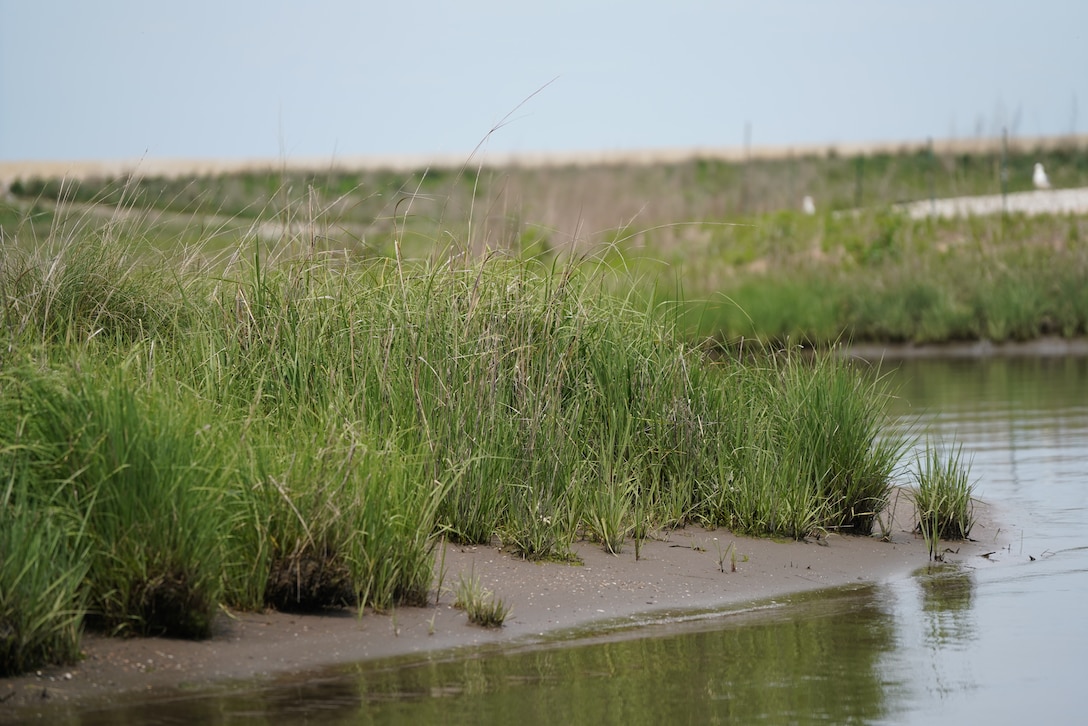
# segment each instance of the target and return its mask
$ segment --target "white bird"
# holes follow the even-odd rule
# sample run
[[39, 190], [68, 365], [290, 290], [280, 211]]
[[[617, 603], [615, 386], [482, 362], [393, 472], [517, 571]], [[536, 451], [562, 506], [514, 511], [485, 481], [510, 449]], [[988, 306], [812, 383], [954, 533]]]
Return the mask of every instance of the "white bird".
[[1035, 163], [1033, 174], [1033, 183], [1036, 189], [1050, 189], [1050, 183], [1042, 163]]
[[816, 210], [814, 201], [812, 197], [808, 195], [805, 195], [802, 201], [802, 209], [803, 213], [807, 215], [811, 215], [815, 214]]

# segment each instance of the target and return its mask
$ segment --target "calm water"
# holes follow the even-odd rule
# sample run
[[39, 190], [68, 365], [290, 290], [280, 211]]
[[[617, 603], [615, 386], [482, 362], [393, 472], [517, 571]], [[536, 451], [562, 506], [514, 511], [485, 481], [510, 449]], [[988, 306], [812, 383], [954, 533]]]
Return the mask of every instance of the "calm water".
[[[961, 441], [972, 460], [979, 496], [996, 504], [998, 518], [1011, 525], [1012, 546], [996, 555], [1002, 564], [988, 567], [978, 563], [942, 582], [928, 582], [926, 578], [889, 587], [897, 648], [881, 659], [881, 672], [903, 688], [889, 704], [888, 721], [907, 723], [1076, 723], [1088, 720], [1085, 696], [1088, 688], [1088, 484], [1088, 359], [918, 362], [903, 365], [897, 374], [903, 397], [901, 415], [918, 415], [931, 432]], [[979, 531], [973, 534], [982, 542], [994, 533]]]
[[385, 661], [219, 694], [190, 694], [169, 701], [74, 715], [71, 723], [507, 723], [528, 724], [841, 723], [1070, 723], [1084, 721], [1088, 627], [1088, 360], [925, 361], [904, 363], [893, 377], [902, 394], [893, 411], [900, 426], [923, 426], [932, 438], [963, 443], [980, 496], [996, 505], [1004, 531], [976, 530], [978, 540], [1002, 540], [992, 559], [936, 569], [922, 568], [912, 579], [891, 584], [837, 589], [750, 611], [653, 624], [640, 629], [544, 647], [468, 652], [455, 657]]

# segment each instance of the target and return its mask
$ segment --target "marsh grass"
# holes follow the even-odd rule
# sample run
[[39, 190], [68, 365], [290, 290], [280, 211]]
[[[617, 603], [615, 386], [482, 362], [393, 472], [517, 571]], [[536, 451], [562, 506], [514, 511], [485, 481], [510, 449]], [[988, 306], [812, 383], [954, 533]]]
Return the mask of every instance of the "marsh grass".
[[787, 360], [782, 375], [787, 378], [782, 388], [782, 408], [779, 413], [784, 430], [781, 435], [791, 459], [787, 459], [793, 470], [808, 478], [808, 482], [825, 511], [819, 524], [820, 528], [867, 533], [871, 532], [874, 519], [887, 505], [890, 475], [902, 455], [902, 444], [894, 439], [881, 436], [883, 413], [889, 394], [879, 375], [865, 376], [819, 356], [811, 366]]
[[[394, 260], [399, 256], [439, 259], [449, 244], [465, 255], [500, 249], [541, 263], [609, 246], [604, 264], [644, 271], [646, 285], [660, 301], [683, 301], [682, 325], [693, 338], [711, 337], [726, 345], [742, 336], [778, 346], [790, 339], [824, 346], [840, 341], [936, 342], [966, 340], [1028, 340], [1042, 335], [1081, 336], [1088, 332], [1087, 254], [1088, 224], [1085, 215], [997, 216], [950, 220], [912, 219], [896, 210], [901, 202], [939, 196], [1001, 192], [994, 147], [969, 143], [956, 152], [907, 149], [846, 158], [835, 154], [741, 162], [699, 159], [678, 163], [581, 168], [431, 169], [400, 172], [261, 172], [175, 180], [148, 178], [86, 180], [78, 184], [26, 179], [14, 185], [15, 209], [34, 208], [42, 233], [5, 221], [0, 236], [17, 247], [40, 234], [51, 242], [81, 236], [63, 213], [68, 200], [83, 205], [83, 224], [106, 218], [96, 236], [111, 249], [124, 242], [145, 249], [174, 249], [199, 229], [205, 247], [236, 249], [237, 238], [285, 247], [301, 241], [318, 255]], [[1032, 163], [1045, 162], [1057, 188], [1088, 184], [1088, 155], [1073, 140], [1037, 148], [1018, 148], [1009, 155], [1010, 190], [1030, 190]], [[101, 300], [101, 288], [91, 285], [84, 294], [61, 294], [57, 303], [93, 309]], [[806, 216], [796, 209], [803, 194], [816, 194], [820, 213]], [[132, 309], [108, 325], [141, 319], [152, 325], [154, 317]], [[492, 516], [485, 509], [478, 512], [480, 530]], [[72, 251], [86, 256], [84, 239]]]
[[291, 455], [282, 472], [263, 477], [269, 502], [268, 539], [271, 543], [271, 565], [263, 601], [287, 611], [311, 611], [340, 606], [369, 606], [382, 612], [397, 604], [424, 605], [430, 591], [437, 508], [446, 490], [440, 485], [420, 486], [426, 469], [422, 460], [391, 445], [379, 449], [354, 431], [341, 431], [330, 441], [302, 443]]
[[[59, 529], [43, 530], [37, 567], [57, 565], [20, 582], [66, 582], [65, 589], [18, 596], [20, 604], [56, 600], [53, 651], [19, 645], [7, 667], [63, 655], [72, 633], [84, 624], [112, 632], [207, 636], [218, 606], [312, 610], [344, 606], [382, 611], [430, 601], [437, 538], [485, 543], [498, 539], [528, 559], [568, 559], [573, 540], [586, 533], [617, 553], [633, 535], [637, 547], [650, 527], [697, 521], [757, 534], [797, 537], [832, 528], [865, 534], [886, 493], [890, 456], [874, 438], [885, 401], [882, 381], [833, 358], [762, 349], [750, 356], [713, 360], [679, 333], [675, 306], [659, 306], [605, 259], [523, 258], [501, 254], [470, 260], [458, 249], [428, 262], [326, 256], [307, 236], [271, 249], [251, 238], [214, 268], [188, 257], [173, 261], [92, 235], [75, 232], [53, 255], [5, 248], [0, 267], [0, 412], [7, 412], [0, 442], [19, 508], [3, 511], [23, 528], [48, 516]], [[501, 622], [507, 608], [499, 601], [484, 620]]]
[[122, 369], [74, 372], [68, 380], [48, 381], [28, 389], [25, 405], [36, 414], [30, 425], [37, 440], [63, 442], [66, 448], [52, 467], [51, 477], [40, 483], [42, 498], [51, 505], [80, 513], [88, 555], [88, 616], [95, 625], [118, 632], [204, 637], [210, 634], [213, 617], [221, 597], [222, 540], [219, 533], [225, 529], [229, 512], [223, 505], [223, 490], [214, 450], [201, 446], [193, 420], [186, 417], [193, 412], [168, 395], [145, 390]]
[[870, 371], [861, 375], [824, 354], [810, 355], [798, 349], [788, 348], [776, 353], [759, 356], [754, 363], [735, 370], [723, 402], [733, 415], [712, 440], [717, 441], [716, 475], [703, 490], [710, 524], [723, 524], [744, 533], [777, 533], [799, 539], [817, 531], [835, 530], [858, 534], [870, 534], [876, 515], [886, 507], [890, 481], [903, 449], [899, 440], [880, 437], [889, 392], [884, 379]]
[[918, 528], [925, 540], [931, 559], [941, 559], [939, 540], [958, 540], [967, 539], [974, 524], [973, 507], [973, 486], [970, 482], [970, 465], [963, 460], [962, 444], [944, 448], [931, 446], [917, 456], [915, 471], [916, 485], [911, 493], [918, 517]]
[[[792, 340], [832, 347], [841, 340], [1020, 339], [1044, 334], [1083, 335], [1088, 328], [1084, 218], [909, 220], [886, 207], [918, 190], [916, 165], [929, 159], [874, 160], [866, 173], [881, 189], [857, 215], [791, 213], [795, 173], [812, 181], [822, 174], [805, 158], [744, 169], [744, 191], [735, 164], [699, 161], [642, 171], [444, 172], [292, 178], [249, 174], [180, 188], [162, 179], [102, 187], [16, 189], [42, 208], [0, 230], [0, 494], [0, 673], [75, 658], [82, 628], [204, 637], [219, 606], [297, 610], [349, 607], [382, 611], [430, 601], [436, 541], [500, 543], [529, 559], [569, 559], [574, 539], [588, 535], [616, 554], [633, 538], [636, 559], [650, 528], [696, 522], [750, 534], [799, 538], [831, 531], [868, 535], [879, 520], [904, 443], [880, 435], [888, 392], [880, 374], [799, 348]], [[968, 536], [971, 492], [958, 451], [919, 455], [916, 502], [926, 539]], [[853, 160], [828, 159], [828, 208], [855, 205]], [[461, 580], [485, 623], [501, 624], [508, 608]], [[650, 205], [623, 190], [632, 182], [656, 190]], [[977, 183], [952, 174], [949, 188], [962, 194]], [[62, 214], [69, 199], [84, 205], [75, 220]], [[729, 545], [718, 564], [735, 568], [736, 547]], [[691, 340], [716, 339], [713, 355]], [[149, 209], [169, 210], [156, 229]], [[202, 247], [163, 253], [195, 238]], [[610, 242], [596, 255], [589, 238]]]
[[482, 586], [479, 579], [473, 570], [467, 577], [462, 574], [459, 579], [455, 592], [454, 607], [463, 610], [471, 623], [489, 628], [501, 627], [510, 612], [510, 608], [501, 598], [497, 598], [494, 593]]
[[723, 550], [720, 543], [715, 537], [719, 565], [719, 569], [723, 574], [727, 572], [726, 565], [726, 561], [730, 562], [728, 572], [734, 574], [737, 570], [737, 556], [736, 543], [732, 542]]
[[78, 658], [86, 596], [81, 586], [87, 570], [85, 550], [79, 537], [80, 521], [69, 512], [39, 497], [38, 482], [41, 475], [37, 462], [47, 458], [46, 445], [27, 431], [27, 412], [20, 403], [17, 391], [23, 380], [19, 367], [0, 368], [0, 445], [0, 677], [13, 675], [50, 663], [70, 663]]
[[74, 662], [78, 659], [86, 596], [80, 587], [88, 567], [78, 548], [74, 552], [63, 524], [58, 524], [48, 509], [30, 506], [25, 499], [26, 493], [15, 489], [25, 484], [9, 478], [0, 507], [0, 658], [0, 677], [10, 676], [48, 664]]
[[617, 555], [621, 552], [631, 530], [634, 526], [632, 501], [635, 497], [636, 483], [630, 479], [617, 479], [608, 477], [595, 488], [595, 494], [587, 509], [586, 518], [586, 526], [588, 531], [609, 553]]

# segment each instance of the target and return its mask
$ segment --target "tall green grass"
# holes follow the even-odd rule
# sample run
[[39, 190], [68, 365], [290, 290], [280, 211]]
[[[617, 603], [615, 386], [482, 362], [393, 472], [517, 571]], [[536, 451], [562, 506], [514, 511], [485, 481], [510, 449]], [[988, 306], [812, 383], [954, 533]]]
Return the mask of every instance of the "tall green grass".
[[336, 606], [368, 606], [384, 611], [398, 603], [424, 605], [430, 592], [438, 508], [446, 487], [429, 479], [426, 459], [387, 442], [381, 447], [364, 434], [348, 427], [326, 433], [318, 442], [299, 441], [286, 452], [280, 440], [273, 455], [280, 458], [279, 466], [272, 462], [261, 478], [268, 519], [265, 533], [270, 559], [263, 602], [283, 610], [311, 611]]
[[797, 538], [828, 530], [870, 534], [876, 517], [886, 507], [890, 480], [902, 453], [903, 442], [881, 436], [884, 406], [889, 393], [877, 375], [862, 375], [821, 354], [813, 358], [801, 352], [788, 350], [734, 373], [737, 385], [730, 390], [727, 409], [735, 413], [713, 440], [718, 445], [717, 470], [706, 491], [710, 520], [749, 534], [775, 533]]
[[939, 560], [943, 557], [938, 550], [940, 540], [960, 540], [967, 539], [974, 524], [973, 501], [973, 486], [970, 481], [970, 464], [963, 459], [962, 444], [943, 449], [932, 445], [918, 455], [914, 472], [915, 484], [911, 492], [916, 507], [919, 524], [918, 528], [926, 542], [931, 558]]
[[78, 541], [74, 543], [64, 524], [65, 513], [34, 505], [27, 501], [25, 473], [20, 472], [15, 453], [8, 448], [0, 458], [5, 465], [5, 484], [0, 501], [0, 677], [14, 675], [50, 663], [71, 663], [78, 658], [86, 596], [81, 587], [87, 569]]
[[[577, 537], [589, 537], [614, 553], [651, 526], [696, 521], [757, 534], [798, 537], [833, 529], [866, 534], [885, 500], [898, 445], [878, 438], [886, 392], [882, 380], [832, 358], [760, 349], [752, 356], [713, 359], [681, 335], [672, 308], [656, 306], [629, 281], [594, 259], [561, 263], [496, 255], [474, 262], [455, 256], [433, 262], [356, 260], [323, 255], [308, 243], [269, 250], [255, 244], [218, 267], [133, 255], [131, 247], [77, 235], [51, 254], [4, 254], [0, 271], [0, 411], [14, 412], [0, 428], [6, 484], [5, 534], [52, 521], [0, 563], [5, 595], [5, 669], [69, 656], [81, 626], [131, 633], [207, 637], [219, 607], [307, 610], [345, 606], [380, 609], [427, 602], [433, 579], [434, 548], [441, 536], [469, 543], [499, 541], [529, 558], [567, 558]], [[26, 626], [39, 611], [50, 618]]]
[[26, 371], [20, 401], [28, 412], [27, 437], [51, 445], [32, 496], [46, 506], [68, 511], [81, 519], [78, 536], [87, 552], [88, 617], [98, 626], [117, 631], [197, 637], [208, 636], [222, 593], [223, 531], [229, 527], [230, 510], [223, 506], [226, 488], [216, 449], [202, 442], [202, 421], [193, 402], [180, 401], [168, 392], [146, 389], [123, 368], [105, 368], [102, 361], [76, 359], [71, 370], [45, 376]]

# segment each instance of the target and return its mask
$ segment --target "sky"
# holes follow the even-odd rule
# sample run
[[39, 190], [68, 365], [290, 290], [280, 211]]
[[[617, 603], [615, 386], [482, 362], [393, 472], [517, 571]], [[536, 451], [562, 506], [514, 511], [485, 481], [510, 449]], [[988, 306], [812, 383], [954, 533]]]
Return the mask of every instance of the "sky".
[[318, 158], [440, 154], [564, 152], [708, 147], [777, 146], [998, 136], [1005, 127], [1013, 137], [1088, 133], [1088, 3], [1083, 0], [741, 0], [534, 0], [354, 0], [95, 0], [0, 0], [0, 160], [111, 160], [153, 158]]

